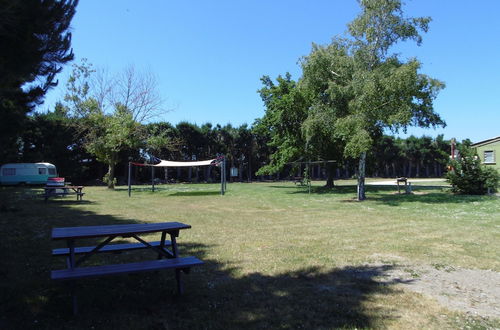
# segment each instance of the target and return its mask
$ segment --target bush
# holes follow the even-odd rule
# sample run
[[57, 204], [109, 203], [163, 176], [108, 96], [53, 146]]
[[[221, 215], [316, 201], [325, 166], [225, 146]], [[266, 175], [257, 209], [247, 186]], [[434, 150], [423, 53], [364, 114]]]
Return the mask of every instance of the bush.
[[488, 168], [483, 165], [473, 149], [466, 147], [460, 148], [460, 157], [456, 160], [451, 161], [449, 165], [450, 169], [447, 174], [447, 179], [450, 183], [454, 192], [465, 194], [474, 194], [478, 195], [487, 193], [489, 189], [492, 193], [497, 191], [500, 176], [497, 170], [492, 168]]

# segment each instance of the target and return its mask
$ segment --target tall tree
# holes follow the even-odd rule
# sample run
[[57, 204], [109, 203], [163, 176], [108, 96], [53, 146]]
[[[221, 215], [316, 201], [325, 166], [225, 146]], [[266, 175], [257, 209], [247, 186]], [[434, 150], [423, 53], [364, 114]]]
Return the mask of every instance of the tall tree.
[[420, 44], [422, 39], [419, 31], [427, 31], [430, 18], [404, 18], [400, 0], [359, 0], [362, 12], [349, 26], [349, 32], [354, 39], [351, 51], [355, 65], [351, 83], [353, 94], [353, 98], [348, 107], [349, 113], [337, 122], [338, 129], [342, 132], [346, 145], [345, 151], [347, 155], [359, 158], [357, 200], [365, 200], [365, 176], [366, 154], [373, 146], [373, 136], [380, 136], [384, 129], [398, 130], [413, 126], [427, 127], [445, 124], [438, 114], [434, 112], [433, 101], [440, 89], [444, 87], [443, 83], [418, 72], [422, 66], [416, 58], [405, 62], [399, 59], [397, 54], [389, 54], [390, 48], [400, 41], [413, 40]]
[[31, 112], [35, 106], [41, 104], [46, 93], [49, 89], [57, 85], [56, 75], [62, 70], [62, 65], [73, 59], [73, 54], [71, 48], [71, 35], [69, 29], [78, 1], [74, 0], [0, 0], [0, 145], [4, 146], [0, 149], [0, 159], [7, 161], [15, 154], [16, 144], [24, 125], [27, 113]]
[[[340, 163], [343, 157], [343, 149], [345, 145], [338, 134], [335, 125], [337, 119], [345, 116], [348, 112], [348, 105], [352, 97], [352, 89], [350, 83], [354, 69], [354, 63], [348, 52], [348, 41], [336, 37], [329, 46], [324, 47], [313, 43], [313, 49], [310, 55], [303, 58], [301, 62], [303, 71], [303, 75], [299, 82], [301, 88], [308, 97], [310, 104], [305, 121], [301, 124], [308, 150], [312, 157], [333, 161]], [[333, 187], [333, 174], [335, 163], [328, 163], [327, 168], [328, 173], [326, 187]]]
[[[115, 176], [114, 169], [120, 159], [120, 152], [129, 148], [138, 147], [144, 136], [142, 128], [138, 120], [146, 120], [156, 113], [162, 110], [158, 102], [156, 85], [146, 85], [127, 69], [121, 80], [118, 75], [109, 79], [100, 71], [95, 75], [96, 71], [84, 60], [81, 65], [74, 65], [74, 70], [68, 81], [68, 91], [65, 99], [74, 117], [79, 119], [79, 137], [83, 138], [86, 149], [100, 161], [108, 165], [108, 172], [104, 179], [110, 189], [114, 188], [115, 182]], [[137, 89], [142, 94], [151, 94], [135, 97]]]
[[270, 138], [269, 144], [274, 150], [269, 163], [259, 169], [257, 174], [271, 174], [281, 171], [287, 163], [303, 159], [308, 159], [306, 147], [306, 142], [302, 130], [302, 124], [307, 117], [308, 101], [303, 91], [299, 89], [296, 82], [291, 79], [291, 75], [288, 72], [284, 77], [278, 76], [276, 85], [267, 75], [261, 78], [264, 87], [258, 90], [266, 108], [266, 112], [263, 118], [258, 123], [259, 128], [254, 129], [263, 132], [268, 131]]

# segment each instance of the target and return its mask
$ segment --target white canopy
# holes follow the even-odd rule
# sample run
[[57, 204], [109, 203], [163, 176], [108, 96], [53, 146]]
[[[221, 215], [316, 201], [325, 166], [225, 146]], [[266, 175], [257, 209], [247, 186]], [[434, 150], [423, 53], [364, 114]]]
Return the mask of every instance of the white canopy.
[[215, 160], [216, 162], [216, 159], [210, 159], [212, 160], [198, 161], [187, 161], [183, 162], [177, 161], [172, 161], [160, 160], [162, 161], [158, 164], [154, 165], [151, 166], [158, 167], [184, 167], [201, 166], [205, 166], [212, 165]]

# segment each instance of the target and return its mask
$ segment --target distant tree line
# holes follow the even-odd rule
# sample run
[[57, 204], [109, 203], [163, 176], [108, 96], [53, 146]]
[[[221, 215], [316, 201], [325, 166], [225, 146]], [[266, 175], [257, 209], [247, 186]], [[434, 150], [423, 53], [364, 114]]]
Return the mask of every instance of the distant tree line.
[[[258, 119], [252, 126], [244, 125], [237, 127], [228, 124], [223, 126], [207, 123], [200, 126], [189, 122], [181, 122], [176, 125], [165, 122], [159, 122], [139, 125], [139, 143], [133, 147], [125, 147], [117, 153], [116, 178], [123, 184], [127, 175], [127, 165], [129, 161], [140, 162], [149, 162], [151, 156], [163, 159], [180, 161], [209, 159], [222, 155], [226, 155], [228, 172], [232, 167], [238, 169], [237, 174], [232, 180], [242, 182], [271, 179], [276, 180], [303, 175], [308, 160], [314, 163], [308, 168], [312, 179], [327, 180], [329, 167], [333, 168], [333, 178], [350, 178], [356, 176], [356, 160], [347, 158], [334, 163], [321, 162], [330, 159], [297, 159], [285, 165], [282, 170], [272, 175], [256, 175], [257, 171], [268, 164], [275, 148], [270, 143], [270, 136], [261, 132]], [[86, 119], [69, 116], [63, 104], [58, 104], [52, 112], [44, 113], [36, 113], [28, 118], [25, 130], [18, 140], [16, 152], [2, 157], [0, 163], [15, 162], [49, 162], [56, 165], [60, 174], [69, 180], [80, 183], [99, 183], [107, 172], [107, 165], [98, 161], [96, 156], [87, 150], [84, 139], [78, 139], [80, 126], [78, 122]], [[450, 141], [445, 140], [441, 134], [435, 138], [425, 136], [401, 138], [386, 135], [378, 139], [367, 159], [367, 175], [379, 177], [441, 177], [445, 174], [450, 152]], [[157, 179], [163, 181], [209, 182], [218, 179], [219, 171], [209, 171], [208, 167], [201, 168], [183, 168], [171, 169], [167, 172], [156, 170]], [[150, 181], [151, 175], [148, 169], [135, 168], [134, 179], [137, 183]]]

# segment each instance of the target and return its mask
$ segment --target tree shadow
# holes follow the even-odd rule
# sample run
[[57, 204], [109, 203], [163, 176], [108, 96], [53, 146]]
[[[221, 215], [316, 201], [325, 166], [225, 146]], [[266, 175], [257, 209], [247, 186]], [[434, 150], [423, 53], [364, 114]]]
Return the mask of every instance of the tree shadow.
[[[43, 201], [19, 200], [13, 203], [19, 212], [5, 212], [0, 221], [0, 229], [5, 236], [0, 242], [0, 328], [82, 328], [202, 329], [265, 328], [371, 328], [388, 319], [395, 317], [390, 309], [366, 304], [375, 295], [396, 295], [399, 291], [394, 286], [398, 280], [381, 281], [393, 266], [357, 266], [329, 269], [305, 266], [301, 269], [274, 274], [270, 273], [242, 274], [236, 265], [216, 259], [213, 251], [216, 247], [199, 242], [183, 240], [183, 231], [178, 239], [181, 256], [193, 255], [204, 261], [204, 265], [192, 269], [189, 275], [183, 276], [186, 292], [181, 298], [175, 294], [176, 286], [173, 272], [165, 271], [99, 278], [78, 281], [79, 316], [72, 317], [70, 291], [67, 285], [50, 281], [50, 270], [64, 268], [64, 258], [55, 260], [50, 251], [58, 246], [50, 240], [50, 232], [53, 227], [139, 223], [143, 221], [99, 214], [70, 207], [63, 203], [52, 203], [48, 209]], [[131, 262], [155, 257], [150, 251], [132, 251], [120, 255], [108, 254], [99, 255], [95, 263]]]
[[[494, 196], [466, 195], [453, 194], [449, 191], [449, 187], [443, 186], [434, 186], [412, 185], [412, 193], [406, 194], [403, 186], [398, 194], [397, 186], [380, 185], [366, 185], [366, 191], [367, 201], [372, 201], [391, 206], [399, 206], [404, 203], [412, 203], [445, 204], [449, 203], [456, 204], [477, 202], [489, 198], [497, 198]], [[346, 198], [342, 199], [341, 202], [357, 202], [356, 197], [357, 187], [354, 185], [344, 185], [331, 188], [315, 186], [311, 187], [311, 192], [307, 187], [291, 186], [269, 186], [275, 189], [289, 189], [288, 194], [310, 195], [330, 195], [335, 196], [346, 195]], [[439, 192], [436, 190], [442, 190]]]
[[221, 195], [220, 191], [188, 191], [184, 192], [176, 192], [170, 193], [167, 195], [172, 196], [208, 196]]
[[[140, 188], [136, 187], [131, 189], [132, 197], [134, 193], [142, 193], [144, 192], [152, 194], [157, 193], [161, 193], [170, 196], [203, 196], [216, 195], [220, 195], [220, 190], [215, 191], [203, 190], [195, 190], [181, 191], [170, 188], [161, 188], [155, 187], [154, 192], [151, 187], [147, 188]], [[124, 192], [129, 190], [126, 188], [115, 188], [115, 192], [116, 191]]]
[[414, 190], [412, 194], [397, 194], [397, 193], [390, 195], [387, 194], [381, 195], [370, 196], [369, 199], [381, 204], [392, 206], [399, 206], [404, 203], [440, 204], [459, 204], [479, 202], [489, 198], [497, 198], [493, 196], [465, 195], [460, 195], [443, 192], [432, 192], [421, 194], [421, 190]]

